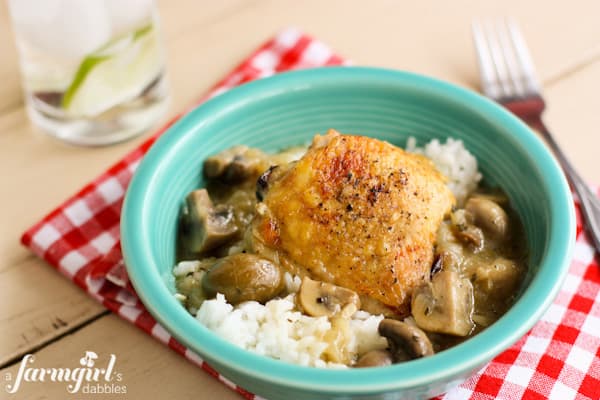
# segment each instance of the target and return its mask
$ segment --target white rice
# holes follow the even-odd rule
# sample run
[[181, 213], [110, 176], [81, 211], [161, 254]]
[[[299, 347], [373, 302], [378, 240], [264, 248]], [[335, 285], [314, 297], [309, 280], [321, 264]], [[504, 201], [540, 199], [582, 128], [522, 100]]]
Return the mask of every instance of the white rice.
[[[284, 361], [306, 366], [336, 368], [348, 368], [345, 364], [328, 361], [327, 350], [330, 345], [324, 338], [333, 326], [327, 317], [310, 317], [299, 312], [295, 305], [295, 294], [291, 294], [284, 298], [270, 300], [264, 305], [253, 301], [245, 302], [234, 307], [226, 301], [223, 295], [217, 294], [216, 299], [204, 301], [197, 314], [196, 318], [220, 337], [250, 351]], [[350, 338], [345, 349], [349, 354], [356, 355], [372, 349], [384, 349], [387, 345], [386, 340], [377, 334], [377, 326], [384, 316], [374, 316], [360, 310], [350, 319], [348, 333]]]
[[412, 136], [407, 140], [406, 151], [424, 155], [433, 161], [439, 171], [448, 178], [448, 185], [455, 196], [459, 206], [462, 205], [470, 193], [475, 190], [482, 176], [478, 170], [477, 160], [464, 146], [462, 141], [451, 138], [447, 138], [445, 143], [441, 143], [437, 138], [433, 140], [421, 147], [417, 147], [416, 139]]
[[198, 271], [200, 266], [200, 262], [196, 260], [192, 260], [188, 261], [182, 261], [177, 264], [174, 268], [173, 271], [173, 275], [176, 277], [187, 275], [188, 273], [192, 273]]
[[[343, 364], [329, 361], [327, 350], [330, 345], [325, 339], [325, 335], [333, 328], [327, 317], [312, 317], [302, 314], [295, 305], [295, 297], [300, 285], [300, 278], [286, 273], [285, 278], [286, 289], [290, 294], [283, 298], [270, 300], [264, 305], [254, 301], [246, 302], [233, 306], [227, 302], [222, 294], [217, 294], [216, 298], [204, 301], [195, 316], [198, 320], [221, 337], [245, 349], [267, 356], [289, 362], [306, 366], [337, 368], [348, 368]], [[477, 186], [481, 178], [475, 157], [465, 149], [462, 141], [449, 138], [443, 143], [434, 139], [423, 147], [417, 147], [415, 138], [410, 137], [405, 150], [424, 155], [432, 160], [436, 166], [448, 179], [448, 184], [460, 205]], [[383, 319], [382, 315], [372, 315], [364, 311], [358, 311], [349, 319], [349, 339], [345, 345], [345, 352], [355, 356], [374, 349], [384, 349], [388, 342], [377, 333], [379, 322]], [[174, 276], [181, 276], [198, 270], [200, 263], [183, 261], [173, 269]], [[406, 322], [411, 323], [408, 317]]]

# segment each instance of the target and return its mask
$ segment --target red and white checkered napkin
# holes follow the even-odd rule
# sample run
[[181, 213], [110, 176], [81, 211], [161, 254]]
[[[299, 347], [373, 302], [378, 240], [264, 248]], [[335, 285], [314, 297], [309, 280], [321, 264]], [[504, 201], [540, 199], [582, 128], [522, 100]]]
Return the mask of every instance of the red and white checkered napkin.
[[[542, 319], [528, 334], [457, 388], [440, 398], [448, 400], [493, 398], [514, 399], [550, 398], [559, 400], [574, 399], [600, 400], [600, 267], [593, 257], [593, 251], [581, 230], [581, 223], [578, 215], [578, 237], [575, 254], [568, 277], [557, 299]], [[115, 164], [23, 234], [22, 243], [57, 269], [109, 309], [139, 327], [193, 362], [213, 376], [249, 399], [259, 398], [223, 377], [195, 354], [171, 337], [169, 333], [152, 318], [137, 297], [127, 278], [119, 246], [119, 222], [121, 206], [126, 188], [140, 160], [158, 136], [182, 115], [178, 115], [142, 145]], [[293, 29], [287, 29], [263, 45], [214, 87], [200, 102], [237, 85], [282, 71], [301, 68], [345, 64], [344, 60], [332, 53], [327, 46]]]

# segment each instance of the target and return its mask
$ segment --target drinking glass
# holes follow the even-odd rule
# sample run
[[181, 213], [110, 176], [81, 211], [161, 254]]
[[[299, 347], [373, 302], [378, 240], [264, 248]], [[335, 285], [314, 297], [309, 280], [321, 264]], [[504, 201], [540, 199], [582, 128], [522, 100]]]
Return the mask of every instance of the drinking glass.
[[85, 145], [104, 145], [124, 140], [142, 132], [158, 119], [166, 109], [167, 87], [165, 76], [165, 57], [161, 39], [157, 8], [154, 0], [7, 0], [20, 58], [20, 67], [28, 114], [33, 122], [47, 132], [68, 142]]

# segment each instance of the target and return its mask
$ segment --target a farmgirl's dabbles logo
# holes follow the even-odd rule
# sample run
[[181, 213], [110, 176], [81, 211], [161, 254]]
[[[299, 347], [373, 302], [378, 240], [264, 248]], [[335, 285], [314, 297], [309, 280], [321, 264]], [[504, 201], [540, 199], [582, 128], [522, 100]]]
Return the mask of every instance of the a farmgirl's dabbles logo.
[[92, 351], [86, 351], [84, 356], [79, 361], [79, 366], [74, 368], [49, 368], [34, 366], [35, 361], [35, 357], [30, 354], [25, 355], [21, 362], [17, 375], [13, 378], [12, 373], [4, 373], [4, 379], [7, 383], [4, 389], [9, 393], [14, 394], [27, 382], [62, 382], [66, 383], [66, 391], [72, 394], [78, 393], [95, 394], [125, 394], [127, 391], [126, 385], [120, 384], [123, 378], [122, 373], [115, 372], [116, 356], [112, 353], [103, 368], [95, 365], [99, 355]]

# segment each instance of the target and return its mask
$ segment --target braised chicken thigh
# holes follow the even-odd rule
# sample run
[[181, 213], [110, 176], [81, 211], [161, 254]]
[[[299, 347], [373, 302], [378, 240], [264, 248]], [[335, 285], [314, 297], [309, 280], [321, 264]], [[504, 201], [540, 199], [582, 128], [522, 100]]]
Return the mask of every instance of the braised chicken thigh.
[[378, 311], [386, 310], [386, 314], [407, 315], [413, 290], [429, 279], [436, 236], [440, 224], [455, 203], [454, 197], [445, 184], [445, 179], [436, 169], [431, 161], [423, 156], [409, 153], [388, 143], [363, 136], [342, 135], [331, 129], [325, 136], [316, 136], [306, 154], [294, 164], [270, 168], [258, 181], [259, 202], [252, 226], [250, 239], [255, 252], [280, 264], [291, 273], [346, 287], [358, 293], [363, 301], [363, 308]]

